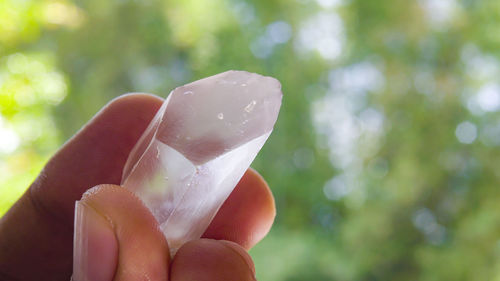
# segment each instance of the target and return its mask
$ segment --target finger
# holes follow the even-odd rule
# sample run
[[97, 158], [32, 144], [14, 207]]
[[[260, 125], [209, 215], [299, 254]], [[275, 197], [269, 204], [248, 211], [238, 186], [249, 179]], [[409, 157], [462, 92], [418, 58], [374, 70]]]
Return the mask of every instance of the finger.
[[178, 251], [171, 265], [171, 281], [189, 281], [193, 280], [200, 281], [211, 281], [215, 280], [222, 281], [229, 281], [238, 280], [242, 281], [255, 280], [255, 271], [253, 263], [250, 257], [242, 247], [235, 243], [227, 241], [219, 241], [207, 239], [201, 239], [189, 242], [183, 245]]
[[275, 205], [273, 196], [265, 180], [253, 169], [249, 169], [245, 174], [228, 198], [222, 206], [202, 237], [207, 238], [232, 241], [237, 243], [246, 249], [249, 249], [262, 239], [269, 231], [275, 218]]
[[119, 186], [111, 185], [102, 185], [93, 188], [86, 193], [78, 204], [75, 221], [75, 228], [73, 276], [74, 281], [110, 281], [113, 277], [115, 281], [149, 280], [168, 281], [169, 252], [166, 240], [159, 228], [155, 219], [144, 204], [134, 195], [129, 191]]
[[142, 94], [129, 94], [116, 99], [103, 108], [87, 125], [63, 146], [49, 162], [31, 188], [33, 197], [54, 216], [60, 219], [65, 223], [73, 222], [74, 202], [79, 199], [86, 190], [99, 184], [120, 184], [122, 170], [129, 153], [161, 105], [163, 100], [155, 96]]
[[104, 183], [119, 183], [123, 166], [130, 151], [139, 138], [162, 103], [161, 98], [142, 94], [132, 94], [123, 96], [112, 101], [97, 114], [87, 125], [62, 147], [50, 161], [30, 188], [14, 206], [0, 219], [0, 277], [8, 276], [4, 279], [39, 280], [41, 275], [47, 280], [68, 280], [71, 274], [72, 260], [73, 220], [74, 202], [79, 199], [84, 191], [93, 186]]

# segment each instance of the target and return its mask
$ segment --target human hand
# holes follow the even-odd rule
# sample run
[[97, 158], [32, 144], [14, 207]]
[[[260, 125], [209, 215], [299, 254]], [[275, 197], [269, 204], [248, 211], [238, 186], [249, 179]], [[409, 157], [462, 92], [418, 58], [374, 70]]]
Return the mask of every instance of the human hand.
[[[116, 99], [101, 110], [86, 126], [64, 145], [48, 163], [35, 181], [20, 199], [0, 220], [0, 280], [69, 280], [72, 273], [74, 281], [143, 280], [255, 280], [252, 260], [246, 251], [263, 238], [271, 227], [275, 213], [274, 200], [266, 182], [254, 171], [249, 169], [219, 211], [201, 239], [187, 243], [179, 249], [173, 261], [169, 260], [167, 243], [152, 215], [139, 199], [127, 190], [118, 186], [123, 166], [130, 151], [162, 103], [162, 99], [145, 94], [130, 94]], [[75, 203], [79, 199], [75, 223], [74, 218]], [[75, 249], [73, 258], [73, 234], [75, 238]]]

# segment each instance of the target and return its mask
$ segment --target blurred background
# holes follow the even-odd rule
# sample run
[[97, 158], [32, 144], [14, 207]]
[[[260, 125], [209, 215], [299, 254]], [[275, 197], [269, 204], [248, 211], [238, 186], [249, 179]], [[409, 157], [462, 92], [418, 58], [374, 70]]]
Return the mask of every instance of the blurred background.
[[277, 0], [173, 0], [169, 1], [99, 0], [0, 0], [0, 215], [4, 213], [26, 189], [51, 155], [110, 99], [127, 92], [150, 92], [165, 97], [173, 87], [230, 69], [242, 69], [276, 77], [283, 83], [284, 101], [275, 131], [253, 165], [268, 181], [275, 195], [278, 213], [271, 234], [251, 251], [260, 280], [500, 280], [500, 1], [450, 0]]

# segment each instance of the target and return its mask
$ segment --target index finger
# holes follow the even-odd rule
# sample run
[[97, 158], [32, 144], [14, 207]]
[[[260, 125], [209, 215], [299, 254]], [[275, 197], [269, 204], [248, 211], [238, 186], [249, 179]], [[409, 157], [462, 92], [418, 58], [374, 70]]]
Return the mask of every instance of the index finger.
[[54, 155], [28, 190], [0, 220], [0, 276], [8, 280], [39, 280], [41, 275], [47, 280], [68, 280], [72, 270], [72, 252], [74, 203], [89, 188], [96, 185], [106, 183], [119, 184], [121, 176], [121, 171], [129, 153], [161, 105], [163, 100], [152, 95], [138, 94], [130, 94], [115, 99], [106, 106]]

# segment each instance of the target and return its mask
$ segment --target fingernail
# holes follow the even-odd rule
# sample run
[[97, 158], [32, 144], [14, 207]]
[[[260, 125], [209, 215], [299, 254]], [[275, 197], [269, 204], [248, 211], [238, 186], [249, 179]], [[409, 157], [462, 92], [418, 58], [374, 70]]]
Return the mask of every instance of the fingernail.
[[76, 201], [75, 208], [74, 238], [73, 257], [73, 272], [72, 281], [112, 281], [117, 263], [118, 249], [118, 244], [113, 229], [108, 221], [91, 207], [80, 201]]

